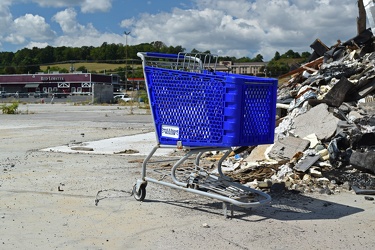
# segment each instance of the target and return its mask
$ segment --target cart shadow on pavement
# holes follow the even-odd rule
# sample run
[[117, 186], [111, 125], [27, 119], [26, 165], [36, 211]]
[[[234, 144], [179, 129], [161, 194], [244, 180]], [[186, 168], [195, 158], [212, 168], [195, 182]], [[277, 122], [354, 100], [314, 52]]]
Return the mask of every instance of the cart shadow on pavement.
[[286, 221], [291, 220], [323, 220], [328, 219], [334, 220], [364, 211], [364, 209], [343, 204], [341, 204], [308, 196], [299, 193], [287, 192], [283, 192], [285, 193], [272, 195], [273, 199], [271, 203], [267, 206], [261, 207], [255, 210], [253, 214], [273, 219]]
[[[352, 215], [364, 211], [364, 209], [351, 206], [323, 200], [295, 193], [285, 192], [282, 194], [275, 194], [271, 203], [252, 208], [244, 208], [233, 206], [233, 217], [230, 217], [230, 206], [228, 206], [227, 214], [229, 218], [255, 222], [270, 219], [285, 221], [294, 220], [336, 220], [340, 218]], [[147, 199], [143, 202], [159, 202], [174, 206], [211, 214], [224, 216], [223, 203], [219, 201], [207, 202], [208, 201], [176, 200], [149, 200]]]

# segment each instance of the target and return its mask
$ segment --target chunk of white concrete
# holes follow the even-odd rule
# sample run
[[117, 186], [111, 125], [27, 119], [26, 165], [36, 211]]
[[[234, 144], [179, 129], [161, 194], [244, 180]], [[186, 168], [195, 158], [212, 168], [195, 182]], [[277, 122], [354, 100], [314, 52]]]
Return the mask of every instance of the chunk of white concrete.
[[317, 136], [318, 140], [327, 140], [332, 137], [335, 133], [339, 119], [334, 116], [333, 114], [328, 111], [328, 105], [323, 103], [312, 108], [307, 112], [301, 115], [294, 118], [293, 124], [295, 136], [303, 138], [313, 133]]

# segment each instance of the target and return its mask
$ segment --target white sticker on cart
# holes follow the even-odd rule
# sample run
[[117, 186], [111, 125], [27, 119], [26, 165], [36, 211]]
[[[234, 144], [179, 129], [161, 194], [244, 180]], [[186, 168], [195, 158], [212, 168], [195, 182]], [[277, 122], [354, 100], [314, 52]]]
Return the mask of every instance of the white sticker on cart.
[[179, 137], [179, 127], [175, 126], [166, 125], [162, 125], [162, 136], [171, 138], [175, 138], [178, 139]]

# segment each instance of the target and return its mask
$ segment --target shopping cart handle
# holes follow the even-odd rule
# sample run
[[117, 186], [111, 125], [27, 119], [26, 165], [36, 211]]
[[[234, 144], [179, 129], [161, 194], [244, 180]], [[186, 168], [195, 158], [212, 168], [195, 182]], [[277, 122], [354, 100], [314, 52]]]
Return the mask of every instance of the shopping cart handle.
[[188, 62], [193, 62], [197, 63], [200, 69], [202, 68], [202, 64], [201, 59], [195, 56], [191, 56], [180, 53], [178, 54], [169, 54], [154, 52], [139, 52], [138, 51], [137, 56], [141, 58], [143, 62], [144, 65], [146, 61], [146, 57], [157, 58], [176, 59], [178, 61], [182, 59], [185, 61], [186, 60], [190, 61]]
[[184, 57], [184, 55], [182, 54], [169, 54], [154, 52], [138, 52], [140, 53], [147, 57], [165, 58], [174, 59], [180, 58], [183, 59]]

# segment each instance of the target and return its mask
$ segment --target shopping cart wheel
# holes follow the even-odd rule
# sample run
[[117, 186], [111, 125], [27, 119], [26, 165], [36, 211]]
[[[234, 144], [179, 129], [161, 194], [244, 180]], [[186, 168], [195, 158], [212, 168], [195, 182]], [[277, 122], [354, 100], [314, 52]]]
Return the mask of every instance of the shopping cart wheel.
[[146, 187], [145, 185], [141, 185], [138, 192], [136, 190], [136, 185], [134, 185], [133, 188], [133, 192], [134, 198], [138, 201], [143, 201], [145, 199], [146, 193]]

